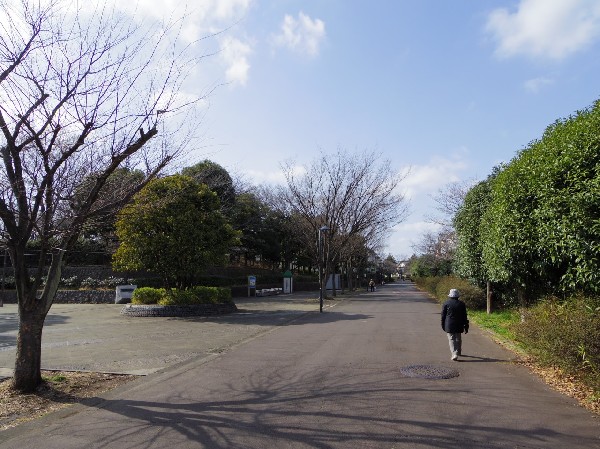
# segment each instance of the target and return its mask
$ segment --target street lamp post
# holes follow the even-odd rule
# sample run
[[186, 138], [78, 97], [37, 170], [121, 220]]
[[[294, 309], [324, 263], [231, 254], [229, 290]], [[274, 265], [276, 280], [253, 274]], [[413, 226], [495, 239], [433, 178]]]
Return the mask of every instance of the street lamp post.
[[319, 228], [318, 233], [318, 272], [320, 291], [320, 298], [319, 302], [320, 306], [320, 312], [323, 313], [323, 238], [324, 234], [331, 229], [326, 225]]

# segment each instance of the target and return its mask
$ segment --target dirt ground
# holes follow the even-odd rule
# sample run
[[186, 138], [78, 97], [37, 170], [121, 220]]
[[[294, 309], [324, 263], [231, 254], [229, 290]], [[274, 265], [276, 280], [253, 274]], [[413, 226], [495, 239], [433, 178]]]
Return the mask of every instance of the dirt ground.
[[33, 420], [48, 413], [77, 403], [83, 400], [113, 389], [138, 377], [136, 376], [86, 372], [68, 372], [42, 371], [42, 376], [45, 382], [39, 386], [35, 393], [27, 394], [19, 394], [10, 389], [10, 378], [0, 382], [0, 431], [16, 426], [24, 422]]

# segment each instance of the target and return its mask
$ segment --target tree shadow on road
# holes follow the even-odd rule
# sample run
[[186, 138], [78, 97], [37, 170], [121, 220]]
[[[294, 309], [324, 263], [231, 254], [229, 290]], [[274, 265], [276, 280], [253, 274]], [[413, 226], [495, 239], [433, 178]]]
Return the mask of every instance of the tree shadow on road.
[[[15, 313], [3, 314], [0, 315], [0, 351], [14, 350], [17, 342], [17, 333], [19, 325], [18, 313], [15, 310]], [[44, 323], [44, 327], [49, 327], [53, 325], [63, 324], [69, 322], [70, 318], [62, 315], [48, 314]]]
[[[97, 438], [93, 447], [182, 447], [194, 442], [209, 448], [226, 448], [305, 447], [310, 448], [389, 447], [399, 443], [413, 447], [444, 448], [453, 447], [472, 448], [543, 447], [550, 441], [586, 447], [594, 447], [590, 438], [574, 437], [547, 427], [512, 426], [478, 418], [489, 412], [495, 400], [508, 392], [490, 392], [487, 406], [470, 405], [472, 419], [458, 423], [453, 413], [434, 413], [440, 406], [440, 397], [470, 393], [457, 390], [447, 383], [400, 378], [395, 372], [379, 373], [366, 371], [350, 379], [347, 374], [318, 371], [291, 379], [285, 372], [278, 373], [275, 369], [267, 378], [251, 376], [235, 384], [216, 387], [214, 383], [201, 384], [192, 390], [178, 390], [160, 402], [129, 399], [110, 399], [98, 405], [107, 412], [77, 428], [75, 436], [90, 441], [90, 436]], [[116, 415], [127, 424], [119, 426], [111, 422]]]
[[319, 323], [324, 324], [341, 321], [363, 320], [372, 318], [372, 316], [364, 314], [357, 314], [332, 311], [327, 311], [323, 313], [316, 311], [307, 311], [285, 310], [267, 311], [245, 310], [241, 309], [236, 313], [211, 317], [181, 317], [169, 318], [169, 320], [204, 323], [209, 322], [232, 324], [257, 325], [267, 326], [288, 325], [303, 325], [311, 323]]

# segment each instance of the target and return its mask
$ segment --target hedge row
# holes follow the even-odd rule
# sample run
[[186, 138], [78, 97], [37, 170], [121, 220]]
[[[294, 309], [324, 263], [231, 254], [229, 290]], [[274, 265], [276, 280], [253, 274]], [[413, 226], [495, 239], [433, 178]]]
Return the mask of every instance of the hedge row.
[[486, 293], [480, 288], [473, 285], [466, 280], [452, 276], [447, 276], [441, 277], [419, 277], [413, 279], [417, 286], [435, 296], [438, 301], [442, 302], [447, 299], [450, 289], [458, 289], [461, 295], [460, 298], [466, 304], [467, 308], [478, 309], [484, 309], [486, 306]]

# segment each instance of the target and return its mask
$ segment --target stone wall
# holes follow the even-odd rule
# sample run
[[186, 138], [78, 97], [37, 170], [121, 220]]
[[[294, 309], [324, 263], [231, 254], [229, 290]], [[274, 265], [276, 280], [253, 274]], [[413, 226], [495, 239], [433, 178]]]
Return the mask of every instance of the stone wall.
[[[112, 290], [59, 290], [54, 301], [55, 304], [115, 304], [115, 289]], [[0, 293], [0, 297], [5, 304], [14, 304], [17, 302], [16, 297], [16, 291], [12, 290], [7, 290]]]

